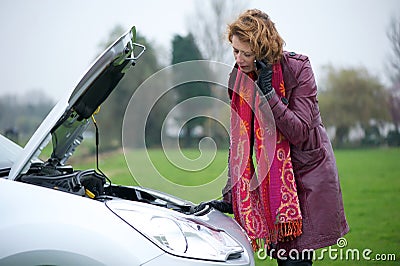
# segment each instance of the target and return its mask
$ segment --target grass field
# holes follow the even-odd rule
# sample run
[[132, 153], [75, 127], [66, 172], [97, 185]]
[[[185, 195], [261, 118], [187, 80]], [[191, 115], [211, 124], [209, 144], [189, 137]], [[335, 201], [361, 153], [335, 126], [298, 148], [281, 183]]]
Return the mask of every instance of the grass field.
[[[347, 244], [343, 249], [336, 246], [332, 247], [330, 256], [325, 252], [324, 260], [317, 260], [314, 265], [400, 265], [400, 232], [399, 228], [400, 222], [400, 148], [383, 148], [381, 149], [353, 150], [343, 150], [335, 151], [341, 182], [346, 214], [352, 231], [346, 236]], [[216, 183], [207, 183], [211, 181], [210, 177], [223, 176], [226, 172], [226, 157], [227, 151], [218, 151], [211, 164], [207, 165], [201, 160], [194, 160], [201, 153], [193, 150], [184, 151], [185, 156], [191, 158], [184, 167], [178, 167], [171, 164], [160, 150], [150, 150], [148, 155], [142, 151], [130, 152], [127, 160], [130, 162], [130, 167], [136, 176], [148, 177], [147, 181], [140, 182], [140, 184], [162, 190], [171, 193], [161, 180], [149, 178], [157, 174], [166, 177], [167, 183], [177, 184], [186, 194], [178, 195], [197, 202], [202, 199], [206, 200], [214, 197], [215, 191], [219, 192], [223, 185], [224, 177]], [[124, 156], [120, 153], [102, 154], [100, 160], [100, 168], [116, 183], [133, 185], [138, 183], [130, 175]], [[79, 160], [79, 168], [94, 167], [94, 159]], [[268, 259], [262, 261], [256, 257], [257, 265], [277, 265]], [[207, 188], [196, 194], [199, 189], [195, 186], [204, 183], [208, 184]], [[180, 157], [178, 153], [171, 152], [171, 157]], [[372, 259], [368, 261], [363, 258], [363, 253]], [[204, 169], [197, 171], [192, 169], [204, 167]], [[394, 259], [391, 254], [396, 255], [396, 261], [389, 261]], [[378, 261], [378, 257], [387, 259]], [[361, 257], [357, 261], [357, 253]], [[153, 164], [157, 171], [153, 171]]]

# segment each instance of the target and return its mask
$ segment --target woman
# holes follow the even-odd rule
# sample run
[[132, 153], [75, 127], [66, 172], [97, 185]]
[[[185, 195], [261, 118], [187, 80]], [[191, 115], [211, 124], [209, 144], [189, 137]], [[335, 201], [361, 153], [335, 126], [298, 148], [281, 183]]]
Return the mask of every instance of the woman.
[[[228, 38], [232, 46], [236, 64], [229, 81], [229, 93], [231, 100], [231, 139], [228, 183], [223, 192], [224, 196], [223, 201], [213, 201], [206, 203], [224, 212], [233, 212], [236, 219], [247, 232], [251, 239], [255, 249], [265, 246], [269, 247], [270, 255], [278, 259], [278, 265], [312, 265], [311, 256], [300, 256], [302, 251], [314, 250], [336, 244], [337, 240], [349, 231], [344, 212], [340, 186], [336, 164], [331, 144], [321, 120], [317, 99], [317, 89], [309, 59], [303, 55], [283, 51], [284, 42], [267, 14], [257, 10], [248, 10], [239, 16], [228, 28]], [[263, 153], [268, 125], [256, 115], [267, 108], [271, 109], [276, 128], [276, 152], [274, 158], [269, 158]], [[257, 167], [253, 166], [253, 149], [256, 153]], [[258, 184], [252, 187], [255, 178]]]

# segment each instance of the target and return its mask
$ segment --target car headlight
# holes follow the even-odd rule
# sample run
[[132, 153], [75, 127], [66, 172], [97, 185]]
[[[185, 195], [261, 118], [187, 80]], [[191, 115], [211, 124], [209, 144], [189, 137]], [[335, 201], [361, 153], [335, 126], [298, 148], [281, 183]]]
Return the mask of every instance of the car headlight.
[[113, 200], [106, 203], [111, 210], [126, 222], [143, 234], [154, 243], [166, 252], [180, 256], [208, 260], [221, 261], [225, 261], [231, 258], [236, 258], [240, 257], [243, 250], [240, 244], [224, 231], [213, 227], [205, 223], [179, 214], [169, 210], [147, 205], [145, 206], [139, 203], [130, 203], [123, 201], [117, 201]]

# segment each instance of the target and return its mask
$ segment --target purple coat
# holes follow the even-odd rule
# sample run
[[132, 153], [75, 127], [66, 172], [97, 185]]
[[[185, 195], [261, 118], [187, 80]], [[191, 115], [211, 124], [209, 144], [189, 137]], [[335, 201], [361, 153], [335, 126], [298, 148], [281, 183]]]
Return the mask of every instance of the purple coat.
[[[325, 129], [322, 123], [317, 100], [317, 88], [310, 62], [307, 56], [285, 52], [281, 62], [286, 94], [286, 97], [282, 99], [276, 94], [268, 101], [275, 119], [276, 126], [291, 144], [291, 156], [298, 192], [299, 199], [303, 220], [303, 234], [291, 241], [278, 244], [277, 249], [296, 249], [300, 251], [304, 249], [316, 249], [336, 244], [337, 240], [350, 230], [345, 217], [341, 191], [336, 163], [332, 147]], [[230, 201], [230, 193], [224, 190], [224, 199]]]

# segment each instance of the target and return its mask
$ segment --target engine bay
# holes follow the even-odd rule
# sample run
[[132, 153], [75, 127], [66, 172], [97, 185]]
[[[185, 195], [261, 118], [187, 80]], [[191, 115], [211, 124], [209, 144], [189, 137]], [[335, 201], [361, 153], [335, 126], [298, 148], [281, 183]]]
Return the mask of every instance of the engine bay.
[[159, 192], [136, 186], [127, 186], [112, 184], [110, 180], [102, 173], [100, 173], [94, 169], [82, 170], [73, 170], [71, 166], [53, 167], [48, 167], [44, 164], [34, 164], [27, 174], [20, 176], [19, 181], [26, 183], [53, 189], [104, 202], [109, 200], [120, 199], [145, 203], [162, 207], [186, 214], [193, 214], [193, 209], [194, 205], [190, 202], [177, 200]]

